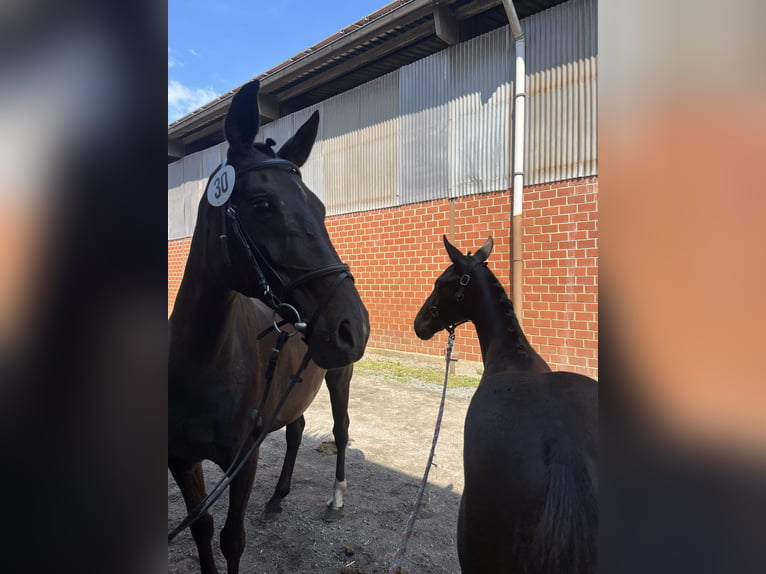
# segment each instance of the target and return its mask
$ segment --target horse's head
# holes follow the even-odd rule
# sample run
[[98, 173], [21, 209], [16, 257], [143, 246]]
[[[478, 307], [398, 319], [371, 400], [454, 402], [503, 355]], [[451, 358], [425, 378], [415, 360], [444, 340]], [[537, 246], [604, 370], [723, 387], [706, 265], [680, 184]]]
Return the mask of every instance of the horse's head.
[[449, 257], [452, 263], [436, 280], [433, 290], [417, 314], [414, 323], [414, 330], [419, 338], [427, 340], [441, 330], [468, 320], [470, 316], [471, 297], [466, 295], [474, 288], [472, 281], [473, 276], [479, 267], [484, 267], [493, 247], [493, 241], [491, 236], [475, 254], [463, 254], [447, 240], [445, 235], [443, 241]]
[[[319, 115], [316, 111], [278, 151], [272, 150], [275, 142], [253, 143], [259, 127], [258, 80], [242, 87], [234, 97], [225, 120], [225, 135], [229, 145], [227, 164], [234, 169], [233, 191], [223, 206], [214, 206], [204, 197], [199, 211], [207, 226], [208, 263], [212, 273], [228, 287], [248, 296], [261, 299], [294, 324], [307, 323], [304, 332], [311, 359], [322, 368], [334, 368], [356, 361], [363, 355], [369, 334], [368, 313], [355, 287], [348, 268], [341, 261], [331, 242], [324, 223], [325, 209], [321, 201], [302, 181], [299, 169], [308, 158], [317, 134]], [[215, 183], [215, 172], [210, 181]]]

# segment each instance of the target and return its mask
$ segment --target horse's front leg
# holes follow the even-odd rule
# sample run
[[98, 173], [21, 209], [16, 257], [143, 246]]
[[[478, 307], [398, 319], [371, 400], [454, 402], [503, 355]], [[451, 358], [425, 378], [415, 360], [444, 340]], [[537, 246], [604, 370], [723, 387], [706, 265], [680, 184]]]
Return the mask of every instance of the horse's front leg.
[[244, 517], [254, 480], [260, 450], [256, 449], [245, 465], [232, 481], [229, 488], [229, 504], [226, 522], [220, 534], [220, 540], [221, 550], [227, 561], [227, 574], [238, 574], [240, 559], [245, 547], [245, 540]]
[[353, 372], [353, 363], [344, 367], [328, 370], [326, 374], [325, 379], [330, 395], [331, 405], [334, 424], [333, 433], [337, 450], [335, 483], [334, 484], [333, 496], [328, 502], [324, 520], [331, 523], [338, 520], [343, 516], [344, 499], [347, 483], [345, 477], [345, 457], [348, 440], [348, 430], [350, 422], [348, 410], [350, 383]]
[[[187, 511], [191, 512], [206, 496], [204, 479], [201, 462], [192, 463], [171, 461], [168, 465], [172, 475], [182, 494], [186, 505]], [[190, 529], [197, 548], [200, 565], [201, 574], [217, 574], [212, 548], [213, 528], [213, 517], [206, 511], [198, 520], [191, 525]]]
[[279, 518], [282, 512], [281, 501], [290, 492], [292, 476], [297, 455], [301, 443], [303, 431], [305, 427], [305, 419], [302, 414], [299, 418], [286, 426], [286, 438], [287, 448], [281, 473], [276, 488], [272, 497], [267, 503], [262, 517], [262, 521], [271, 521]]

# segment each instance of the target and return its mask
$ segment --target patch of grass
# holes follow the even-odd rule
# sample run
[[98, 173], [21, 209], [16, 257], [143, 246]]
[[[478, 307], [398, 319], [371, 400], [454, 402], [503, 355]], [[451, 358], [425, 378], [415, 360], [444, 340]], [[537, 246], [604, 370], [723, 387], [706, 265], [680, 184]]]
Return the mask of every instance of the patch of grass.
[[[367, 359], [362, 359], [354, 364], [354, 374], [375, 375], [382, 376], [389, 380], [405, 384], [416, 382], [439, 385], [443, 385], [444, 371], [426, 368], [409, 366], [390, 362]], [[448, 381], [448, 388], [477, 387], [481, 378], [462, 375], [450, 374]]]

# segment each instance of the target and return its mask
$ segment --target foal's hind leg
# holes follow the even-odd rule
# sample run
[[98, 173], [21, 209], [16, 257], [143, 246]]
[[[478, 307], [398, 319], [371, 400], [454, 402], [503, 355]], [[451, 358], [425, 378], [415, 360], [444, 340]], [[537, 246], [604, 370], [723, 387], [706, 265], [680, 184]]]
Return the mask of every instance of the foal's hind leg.
[[350, 382], [353, 372], [353, 363], [344, 367], [328, 370], [326, 374], [325, 379], [330, 395], [331, 405], [334, 424], [333, 431], [337, 450], [336, 461], [336, 473], [333, 496], [328, 502], [324, 520], [330, 522], [339, 520], [343, 515], [344, 500], [343, 499], [347, 485], [345, 477], [345, 457], [348, 440], [348, 430], [350, 422], [348, 411], [348, 407], [350, 387]]
[[262, 517], [262, 521], [269, 521], [278, 519], [282, 512], [281, 501], [290, 491], [292, 476], [297, 455], [298, 450], [301, 443], [303, 431], [305, 427], [305, 419], [302, 414], [299, 418], [286, 426], [286, 436], [287, 448], [281, 473], [276, 488], [272, 497], [267, 503]]
[[220, 535], [221, 550], [227, 561], [227, 574], [238, 574], [240, 558], [244, 550], [245, 542], [244, 516], [249, 499], [255, 475], [260, 450], [256, 449], [245, 465], [232, 481], [229, 487], [229, 504], [226, 521]]
[[[205, 485], [201, 462], [190, 463], [169, 462], [168, 466], [184, 498], [187, 510], [190, 511], [198, 505], [205, 496]], [[213, 536], [213, 517], [206, 511], [198, 520], [191, 525], [190, 529], [197, 548], [202, 574], [217, 574], [211, 543]]]

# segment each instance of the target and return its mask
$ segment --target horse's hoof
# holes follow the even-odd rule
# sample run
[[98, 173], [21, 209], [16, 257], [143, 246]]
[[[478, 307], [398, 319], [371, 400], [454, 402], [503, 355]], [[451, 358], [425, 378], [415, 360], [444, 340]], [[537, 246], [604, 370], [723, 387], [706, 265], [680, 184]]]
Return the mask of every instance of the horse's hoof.
[[277, 520], [281, 517], [281, 511], [273, 512], [264, 511], [260, 518], [260, 522], [265, 523], [273, 522]]
[[324, 521], [330, 523], [335, 522], [339, 520], [343, 517], [343, 506], [338, 508], [334, 508], [330, 505], [328, 505], [325, 510]]

